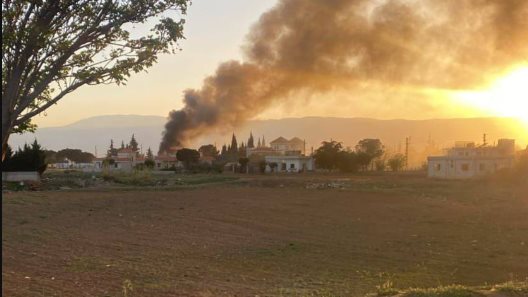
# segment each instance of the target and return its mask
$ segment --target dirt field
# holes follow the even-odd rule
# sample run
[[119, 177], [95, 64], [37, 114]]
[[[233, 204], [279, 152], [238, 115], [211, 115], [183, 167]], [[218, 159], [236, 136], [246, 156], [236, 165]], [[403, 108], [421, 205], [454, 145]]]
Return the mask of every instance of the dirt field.
[[387, 281], [392, 281], [395, 287], [423, 287], [449, 284], [482, 285], [514, 280], [525, 280], [528, 276], [528, 186], [477, 182], [452, 182], [427, 180], [419, 177], [344, 177], [278, 176], [241, 178], [240, 181], [161, 191], [139, 189], [20, 192], [4, 193], [2, 201], [3, 296], [334, 296], [361, 296]]

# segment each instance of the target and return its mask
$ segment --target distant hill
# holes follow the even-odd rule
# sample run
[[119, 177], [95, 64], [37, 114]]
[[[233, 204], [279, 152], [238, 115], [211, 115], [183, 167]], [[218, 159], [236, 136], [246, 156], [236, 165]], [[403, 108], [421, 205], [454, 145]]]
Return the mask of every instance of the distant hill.
[[[481, 142], [483, 133], [487, 133], [490, 144], [500, 138], [519, 138], [520, 133], [514, 134], [512, 127], [521, 127], [520, 123], [514, 119], [500, 118], [438, 119], [426, 120], [381, 120], [362, 118], [305, 117], [307, 118], [289, 118], [274, 120], [254, 120], [235, 130], [239, 143], [246, 140], [251, 130], [256, 139], [264, 134], [267, 143], [280, 135], [289, 138], [296, 136], [307, 141], [307, 151], [318, 146], [321, 141], [332, 139], [343, 142], [345, 146], [353, 147], [358, 140], [364, 138], [380, 138], [390, 150], [403, 149], [406, 136], [411, 136], [411, 149], [419, 150], [431, 143], [440, 148], [449, 146], [456, 140], [467, 140]], [[77, 148], [94, 153], [96, 147], [99, 156], [105, 154], [111, 138], [118, 147], [122, 141], [128, 142], [133, 133], [145, 152], [148, 147], [157, 152], [160, 139], [166, 119], [160, 116], [118, 115], [110, 116], [100, 116], [84, 119], [66, 126], [59, 127], [39, 128], [35, 134], [13, 135], [9, 143], [15, 148], [36, 138], [48, 149]], [[195, 141], [195, 145], [206, 143], [215, 143], [219, 146], [230, 141], [232, 131], [225, 131], [214, 135], [207, 135]], [[528, 131], [524, 130], [525, 139], [518, 139], [519, 145], [527, 145]]]

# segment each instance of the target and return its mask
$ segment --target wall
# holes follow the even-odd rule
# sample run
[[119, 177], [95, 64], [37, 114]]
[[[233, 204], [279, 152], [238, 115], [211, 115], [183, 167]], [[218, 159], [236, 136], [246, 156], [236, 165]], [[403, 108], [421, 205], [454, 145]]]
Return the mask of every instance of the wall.
[[26, 181], [40, 181], [40, 177], [38, 173], [39, 172], [2, 172], [2, 181], [9, 181], [13, 182]]
[[508, 157], [498, 158], [466, 158], [444, 157], [430, 157], [428, 160], [428, 177], [438, 178], [459, 179], [469, 178], [488, 175], [505, 168], [511, 168], [514, 162], [513, 158]]

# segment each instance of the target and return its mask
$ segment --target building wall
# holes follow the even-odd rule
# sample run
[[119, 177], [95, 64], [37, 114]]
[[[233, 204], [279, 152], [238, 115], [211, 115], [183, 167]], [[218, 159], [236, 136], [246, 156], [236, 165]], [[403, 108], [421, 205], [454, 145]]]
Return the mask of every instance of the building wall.
[[40, 181], [40, 175], [36, 171], [34, 172], [2, 172], [2, 181], [18, 182], [23, 181]]
[[[276, 172], [293, 172], [310, 171], [314, 171], [314, 163], [313, 158], [300, 156], [296, 157], [272, 156], [266, 156], [265, 159], [267, 163], [276, 163], [279, 165], [275, 169]], [[266, 172], [271, 172], [271, 167], [268, 165], [266, 168]]]
[[512, 167], [514, 159], [511, 157], [483, 158], [456, 158], [447, 156], [445, 157], [430, 157], [428, 160], [428, 176], [435, 178], [462, 179], [488, 175], [502, 169]]

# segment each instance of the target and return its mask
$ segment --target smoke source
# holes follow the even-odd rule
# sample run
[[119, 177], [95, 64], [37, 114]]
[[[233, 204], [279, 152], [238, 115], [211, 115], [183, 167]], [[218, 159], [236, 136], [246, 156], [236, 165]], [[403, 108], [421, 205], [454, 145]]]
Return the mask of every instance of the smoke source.
[[256, 116], [277, 100], [284, 100], [299, 92], [321, 93], [343, 88], [353, 90], [360, 82], [376, 82], [387, 86], [402, 85], [417, 88], [470, 89], [486, 82], [484, 78], [496, 74], [528, 57], [528, 0], [285, 0], [281, 0], [275, 7], [261, 16], [248, 35], [244, 50], [245, 58], [243, 62], [229, 61], [220, 65], [215, 74], [206, 78], [201, 89], [184, 91], [184, 108], [170, 112], [160, 147], [160, 152], [175, 146], [179, 147], [196, 137], [218, 128], [230, 128]]

